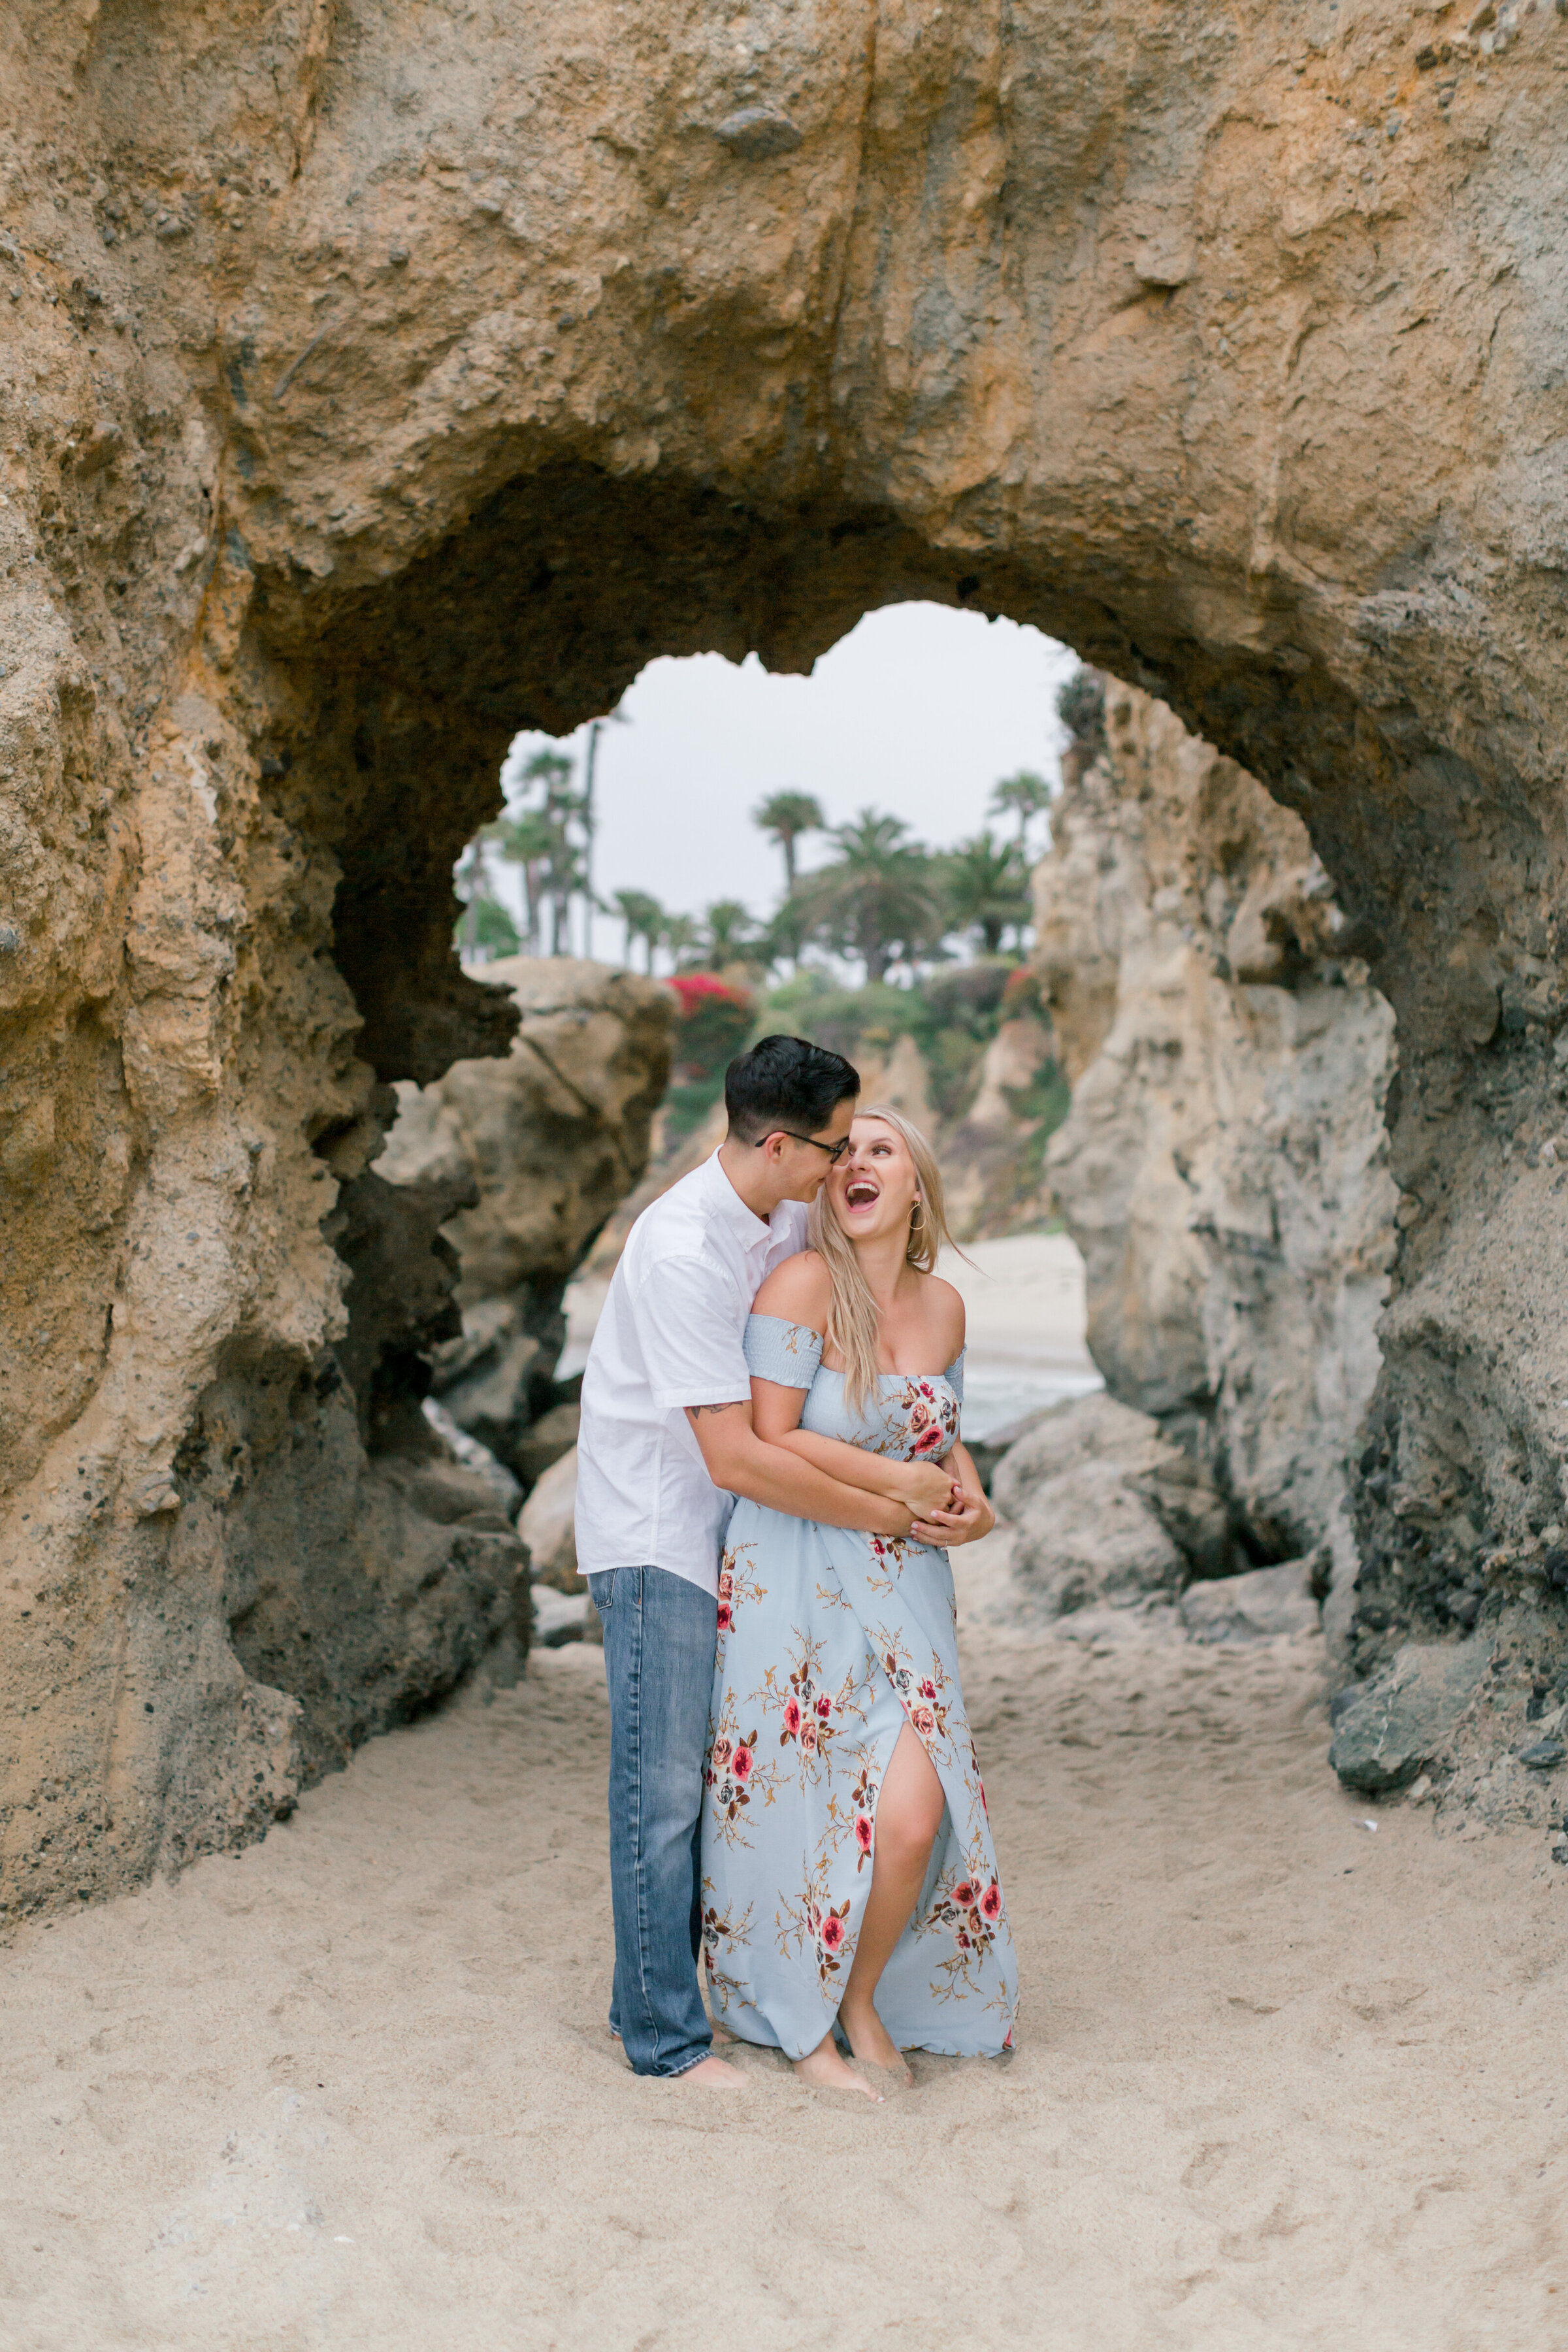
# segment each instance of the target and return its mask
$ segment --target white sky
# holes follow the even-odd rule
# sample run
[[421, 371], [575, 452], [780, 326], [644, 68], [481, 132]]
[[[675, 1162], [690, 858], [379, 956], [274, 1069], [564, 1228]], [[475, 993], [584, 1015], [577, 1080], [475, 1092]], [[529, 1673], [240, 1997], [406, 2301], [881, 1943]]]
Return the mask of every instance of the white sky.
[[[783, 889], [781, 856], [750, 822], [750, 812], [768, 794], [786, 787], [815, 793], [832, 824], [851, 818], [866, 804], [904, 817], [915, 838], [943, 847], [981, 829], [994, 783], [1025, 767], [1056, 780], [1061, 731], [1054, 709], [1056, 688], [1077, 666], [1071, 652], [1026, 626], [931, 604], [908, 603], [870, 613], [817, 663], [809, 677], [769, 676], [753, 655], [739, 668], [717, 655], [657, 659], [637, 678], [621, 706], [631, 723], [604, 730], [597, 763], [595, 882], [601, 898], [628, 887], [649, 891], [672, 911], [698, 914], [715, 898], [740, 898], [760, 917], [771, 911]], [[594, 948], [601, 957], [620, 952], [619, 919], [597, 916]], [[821, 835], [799, 845], [803, 868], [824, 861], [832, 847]], [[515, 746], [525, 756], [550, 739], [523, 735]], [[511, 874], [497, 866], [497, 884], [511, 898]], [[584, 730], [562, 747], [581, 755]]]

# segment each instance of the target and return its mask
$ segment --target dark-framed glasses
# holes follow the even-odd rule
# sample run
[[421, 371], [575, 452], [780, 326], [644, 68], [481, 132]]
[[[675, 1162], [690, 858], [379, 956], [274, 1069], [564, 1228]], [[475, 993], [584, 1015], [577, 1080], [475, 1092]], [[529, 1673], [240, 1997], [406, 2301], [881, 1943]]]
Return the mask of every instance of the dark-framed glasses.
[[852, 1139], [847, 1135], [832, 1143], [824, 1143], [816, 1138], [787, 1129], [775, 1129], [758, 1140], [754, 1148], [763, 1148], [773, 1134], [783, 1133], [796, 1140], [809, 1144], [827, 1154], [831, 1163], [837, 1165], [846, 1151], [849, 1150]]

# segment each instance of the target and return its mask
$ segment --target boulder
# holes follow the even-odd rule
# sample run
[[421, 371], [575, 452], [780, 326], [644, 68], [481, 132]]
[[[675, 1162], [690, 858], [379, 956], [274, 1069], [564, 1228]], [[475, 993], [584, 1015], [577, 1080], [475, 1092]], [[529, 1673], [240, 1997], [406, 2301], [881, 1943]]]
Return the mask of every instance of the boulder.
[[531, 1487], [564, 1455], [574, 1453], [577, 1443], [581, 1413], [577, 1402], [563, 1402], [553, 1406], [532, 1423], [517, 1447], [518, 1472], [524, 1484]]
[[1178, 1612], [1190, 1634], [1203, 1643], [1312, 1633], [1319, 1629], [1320, 1612], [1310, 1587], [1316, 1555], [1220, 1579], [1194, 1582], [1182, 1595]]
[[574, 1531], [576, 1477], [575, 1445], [542, 1474], [525, 1504], [517, 1528], [531, 1554], [532, 1580], [565, 1592], [581, 1593], [587, 1588], [577, 1572]]
[[1054, 1618], [1098, 1602], [1126, 1606], [1153, 1593], [1175, 1594], [1199, 1566], [1212, 1572], [1229, 1564], [1224, 1506], [1205, 1471], [1165, 1437], [1153, 1419], [1099, 1394], [1051, 1409], [1036, 1419], [997, 1465], [991, 1488], [997, 1510], [1018, 1528], [1013, 1563], [1031, 1612]]
[[1457, 1644], [1405, 1644], [1376, 1678], [1340, 1692], [1330, 1708], [1335, 1729], [1328, 1759], [1344, 1786], [1372, 1796], [1391, 1792], [1411, 1783], [1424, 1769], [1442, 1759], [1478, 1692], [1492, 1654], [1491, 1640], [1482, 1635]]

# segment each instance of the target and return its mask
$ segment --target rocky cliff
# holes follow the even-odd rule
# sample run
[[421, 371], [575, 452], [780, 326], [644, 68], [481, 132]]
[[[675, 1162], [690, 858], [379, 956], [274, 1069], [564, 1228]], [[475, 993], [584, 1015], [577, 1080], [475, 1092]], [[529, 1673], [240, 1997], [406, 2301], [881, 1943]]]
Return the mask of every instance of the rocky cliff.
[[1342, 1595], [1353, 1584], [1359, 1560], [1347, 1503], [1359, 1432], [1380, 1371], [1377, 1332], [1395, 1253], [1398, 1190], [1390, 1173], [1385, 1105], [1395, 1066], [1394, 1024], [1301, 821], [1149, 696], [1105, 679], [1097, 719], [1068, 754], [1050, 854], [1036, 871], [1037, 961], [1072, 1091], [1071, 1111], [1049, 1144], [1047, 1174], [1086, 1262], [1089, 1345], [1114, 1396], [1159, 1416], [1206, 1461], [1229, 1497], [1242, 1544], [1257, 1560], [1284, 1559], [1331, 1544]]
[[[281, 1634], [240, 1657], [223, 1590], [242, 1525], [256, 1573], [344, 1594], [402, 1536], [367, 1538], [349, 1475], [396, 1338], [397, 1264], [364, 1180], [395, 1084], [507, 1048], [514, 1008], [461, 974], [451, 951], [451, 859], [489, 810], [510, 734], [602, 711], [650, 656], [708, 647], [804, 667], [872, 604], [919, 594], [1031, 621], [1169, 706], [1300, 818], [1398, 1027], [1399, 1068], [1385, 1102], [1404, 1223], [1357, 1509], [1364, 1556], [1420, 1593], [1456, 1511], [1510, 1575], [1555, 1557], [1568, 1336], [1553, 1168], [1561, 1105], [1563, 635], [1568, 493], [1562, 415], [1568, 18], [1523, 0], [1206, 7], [1200, 0], [804, 5], [418, 8], [410, 0], [18, 0], [0, 29], [0, 565], [7, 604], [0, 693], [1, 1634], [6, 1899], [70, 1900], [264, 1819], [291, 1734]], [[464, 1575], [386, 1653], [412, 1689], [486, 1635], [493, 1605]], [[368, 1335], [352, 1399], [330, 1373], [353, 1307]]]
[[456, 1255], [463, 1329], [433, 1352], [433, 1385], [447, 1411], [529, 1486], [576, 1441], [576, 1400], [559, 1391], [554, 1376], [566, 1329], [561, 1301], [567, 1283], [619, 1204], [637, 1192], [649, 1159], [650, 1126], [669, 1076], [674, 1002], [664, 985], [586, 961], [515, 958], [490, 963], [485, 980], [508, 991], [522, 1019], [507, 1057], [461, 1061], [431, 1086], [398, 1085], [399, 1112], [378, 1171], [402, 1186], [447, 1186], [461, 1201], [442, 1232]]

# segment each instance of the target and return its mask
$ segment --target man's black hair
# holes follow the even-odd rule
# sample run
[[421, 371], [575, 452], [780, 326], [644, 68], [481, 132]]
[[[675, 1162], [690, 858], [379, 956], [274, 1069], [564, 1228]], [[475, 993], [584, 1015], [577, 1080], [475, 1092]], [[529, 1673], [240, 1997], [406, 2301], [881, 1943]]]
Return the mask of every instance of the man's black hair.
[[840, 1102], [859, 1093], [858, 1073], [843, 1056], [799, 1037], [775, 1034], [765, 1037], [730, 1064], [725, 1076], [725, 1103], [731, 1134], [744, 1143], [755, 1143], [780, 1129], [809, 1137], [827, 1125]]

